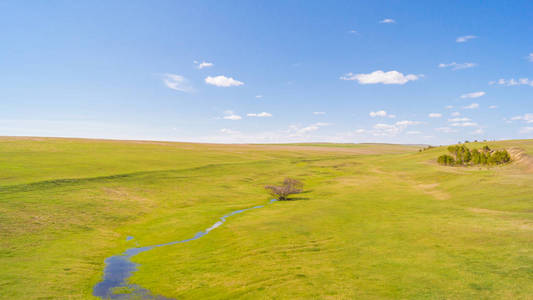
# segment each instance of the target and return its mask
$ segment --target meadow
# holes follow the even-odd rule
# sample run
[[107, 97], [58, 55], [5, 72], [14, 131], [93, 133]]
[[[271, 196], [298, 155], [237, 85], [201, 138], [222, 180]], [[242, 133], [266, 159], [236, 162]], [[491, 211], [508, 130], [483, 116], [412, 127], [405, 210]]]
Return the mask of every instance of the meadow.
[[447, 152], [445, 145], [420, 152], [418, 145], [349, 144], [231, 145], [75, 139], [2, 137], [0, 141], [0, 299], [99, 299], [92, 295], [93, 286], [102, 279], [105, 258], [132, 247], [158, 244], [188, 238], [210, 226], [222, 216], [232, 211], [267, 204], [270, 198], [263, 188], [268, 184], [276, 184], [289, 176], [303, 181], [306, 190], [292, 201], [280, 201], [233, 216], [204, 238], [187, 243], [157, 248], [132, 258], [140, 265], [130, 281], [164, 297], [183, 299], [378, 299], [390, 298], [415, 299], [530, 299], [533, 294], [533, 165], [529, 156], [533, 156], [533, 140], [516, 140], [482, 143], [469, 143], [469, 147], [519, 148], [522, 156], [511, 164], [494, 167], [453, 167], [437, 165], [436, 158]]

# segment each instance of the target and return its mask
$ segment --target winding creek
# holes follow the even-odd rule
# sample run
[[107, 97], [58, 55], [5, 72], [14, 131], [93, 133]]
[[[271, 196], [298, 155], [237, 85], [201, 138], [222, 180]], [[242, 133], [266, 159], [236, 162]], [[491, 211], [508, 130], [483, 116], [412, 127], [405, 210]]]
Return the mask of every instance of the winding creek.
[[[172, 299], [162, 296], [154, 295], [148, 290], [140, 286], [128, 283], [128, 280], [137, 269], [139, 265], [131, 261], [132, 257], [140, 253], [148, 251], [155, 248], [189, 242], [201, 238], [224, 223], [228, 217], [250, 210], [264, 207], [264, 205], [260, 205], [244, 209], [234, 211], [222, 217], [210, 227], [197, 233], [192, 237], [187, 239], [149, 246], [130, 248], [123, 253], [109, 257], [105, 261], [103, 280], [96, 284], [93, 289], [93, 295], [105, 299], [127, 299], [131, 298], [140, 299]], [[134, 238], [128, 235], [127, 239], [128, 241]], [[269, 203], [276, 201], [274, 198]], [[117, 293], [117, 291], [123, 291], [123, 293]]]

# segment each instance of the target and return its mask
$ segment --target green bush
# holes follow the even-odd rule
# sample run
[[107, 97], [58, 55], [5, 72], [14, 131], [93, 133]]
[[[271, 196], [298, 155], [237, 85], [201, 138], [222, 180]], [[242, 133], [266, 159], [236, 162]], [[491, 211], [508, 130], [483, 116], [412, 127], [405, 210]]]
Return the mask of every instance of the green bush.
[[481, 164], [482, 162], [482, 153], [480, 152], [476, 149], [475, 149], [471, 151], [471, 163], [474, 164]]
[[455, 160], [452, 156], [444, 154], [438, 157], [438, 162], [439, 164], [448, 165], [453, 165], [455, 164]]
[[444, 165], [461, 165], [465, 166], [470, 165], [495, 165], [504, 164], [510, 162], [511, 158], [509, 154], [506, 150], [501, 150], [493, 151], [487, 146], [482, 147], [481, 151], [477, 149], [470, 150], [464, 145], [452, 145], [447, 148], [451, 155], [442, 155], [438, 157], [437, 162]]
[[490, 157], [488, 161], [489, 164], [496, 164], [494, 165], [507, 163], [510, 161], [510, 157], [509, 153], [505, 150], [500, 150], [502, 151], [497, 151], [493, 153]]

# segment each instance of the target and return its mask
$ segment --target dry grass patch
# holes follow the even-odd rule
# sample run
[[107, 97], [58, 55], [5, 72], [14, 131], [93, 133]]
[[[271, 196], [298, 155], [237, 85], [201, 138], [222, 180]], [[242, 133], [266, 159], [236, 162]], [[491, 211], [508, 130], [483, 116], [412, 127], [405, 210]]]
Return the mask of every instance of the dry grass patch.
[[131, 190], [124, 187], [115, 187], [111, 188], [109, 187], [105, 187], [101, 189], [103, 191], [106, 198], [117, 201], [130, 201], [142, 203], [146, 203], [153, 202], [146, 197], [140, 196], [138, 192], [132, 192]]
[[524, 167], [526, 171], [533, 172], [533, 158], [527, 154], [526, 153], [525, 151], [521, 149], [516, 147], [513, 147], [507, 150], [511, 156], [512, 162], [520, 165]]
[[419, 184], [415, 185], [416, 188], [424, 193], [433, 197], [439, 200], [445, 200], [450, 199], [450, 195], [447, 193], [436, 188], [440, 185], [437, 183], [432, 183], [430, 184]]
[[352, 147], [345, 147], [339, 146], [337, 147], [333, 144], [325, 146], [317, 146], [312, 144], [308, 146], [304, 145], [239, 145], [239, 147], [247, 148], [249, 147], [258, 150], [280, 151], [281, 150], [287, 151], [308, 152], [339, 153], [366, 155], [386, 154], [401, 153], [414, 152], [417, 148], [411, 146], [378, 144], [374, 145], [360, 145], [356, 144]]

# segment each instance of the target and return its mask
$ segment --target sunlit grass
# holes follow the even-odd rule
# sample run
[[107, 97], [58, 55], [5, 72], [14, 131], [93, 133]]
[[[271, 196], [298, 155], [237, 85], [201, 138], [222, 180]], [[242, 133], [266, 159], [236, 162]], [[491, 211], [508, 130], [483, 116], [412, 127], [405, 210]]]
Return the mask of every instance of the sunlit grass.
[[[134, 261], [141, 264], [131, 281], [157, 294], [181, 299], [256, 298], [308, 299], [313, 298], [432, 298], [461, 299], [484, 298], [528, 299], [533, 292], [533, 174], [516, 164], [489, 168], [455, 168], [436, 165], [435, 159], [447, 149], [436, 148], [418, 153], [416, 147], [392, 145], [247, 145], [222, 145], [55, 139], [0, 139], [0, 266], [0, 299], [90, 299], [93, 285], [101, 279], [104, 259], [136, 245], [143, 246], [185, 239], [210, 226], [220, 217], [231, 211], [267, 203], [269, 198], [262, 186], [279, 183], [286, 175], [304, 181], [306, 192], [297, 197], [301, 200], [279, 202], [234, 216], [207, 236], [192, 242], [154, 249], [134, 257]], [[533, 141], [488, 142], [491, 148], [518, 146], [532, 155]], [[135, 236], [134, 240], [126, 241], [126, 236]]]

